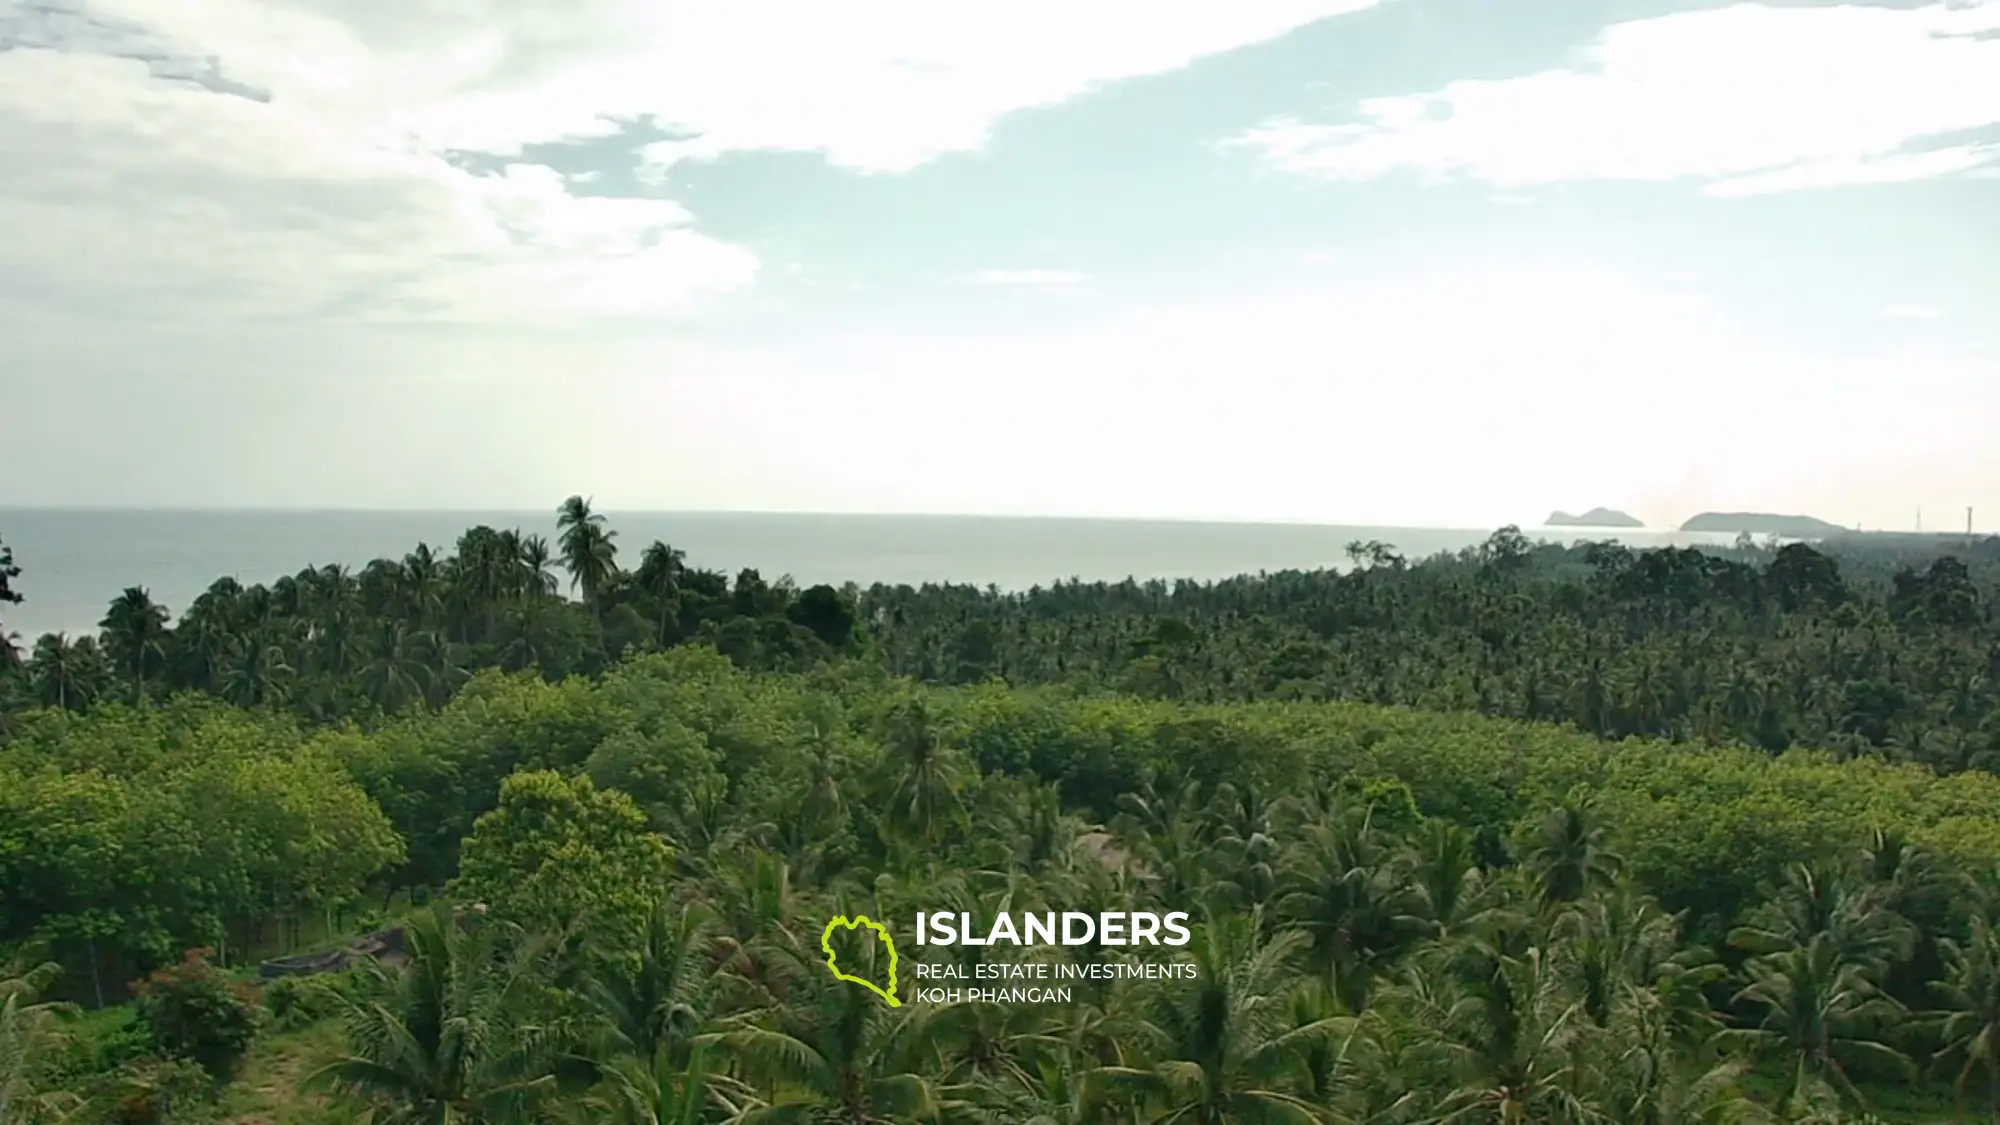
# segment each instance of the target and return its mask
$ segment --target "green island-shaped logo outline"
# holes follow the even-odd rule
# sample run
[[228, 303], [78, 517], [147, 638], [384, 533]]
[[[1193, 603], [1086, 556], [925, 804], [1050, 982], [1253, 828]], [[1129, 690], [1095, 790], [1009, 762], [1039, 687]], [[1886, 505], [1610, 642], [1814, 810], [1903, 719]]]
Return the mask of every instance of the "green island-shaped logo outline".
[[[862, 914], [851, 919], [846, 916], [838, 916], [830, 921], [823, 932], [821, 944], [829, 969], [837, 979], [862, 985], [879, 995], [892, 1007], [900, 1007], [900, 1002], [895, 994], [897, 983], [897, 954], [892, 937], [885, 927]], [[865, 926], [875, 931], [887, 947], [889, 954], [888, 986], [886, 990], [867, 979], [843, 973], [837, 966], [836, 955], [831, 945], [831, 938], [836, 928], [843, 926], [850, 930]]]

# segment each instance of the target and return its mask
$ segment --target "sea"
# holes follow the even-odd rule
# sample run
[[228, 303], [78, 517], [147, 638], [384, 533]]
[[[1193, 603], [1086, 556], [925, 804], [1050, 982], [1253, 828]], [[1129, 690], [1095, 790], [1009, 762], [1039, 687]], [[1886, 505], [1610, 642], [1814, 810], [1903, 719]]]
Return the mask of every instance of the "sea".
[[[1218, 579], [1251, 573], [1347, 567], [1345, 546], [1356, 539], [1387, 542], [1411, 559], [1476, 545], [1493, 529], [1007, 517], [706, 512], [605, 512], [625, 563], [634, 566], [643, 547], [658, 539], [684, 552], [689, 565], [734, 574], [747, 566], [771, 580], [789, 574], [799, 585], [960, 583], [1020, 590], [1064, 580]], [[0, 509], [0, 539], [12, 548], [22, 574], [12, 583], [25, 602], [0, 608], [4, 628], [27, 642], [45, 632], [91, 633], [121, 589], [138, 585], [176, 615], [220, 576], [265, 583], [308, 567], [335, 563], [358, 569], [377, 557], [401, 557], [421, 541], [447, 551], [465, 529], [481, 524], [556, 537], [553, 511], [403, 511]], [[1559, 541], [1612, 538], [1636, 546], [1727, 544], [1734, 536], [1670, 531], [1523, 527], [1529, 537]]]

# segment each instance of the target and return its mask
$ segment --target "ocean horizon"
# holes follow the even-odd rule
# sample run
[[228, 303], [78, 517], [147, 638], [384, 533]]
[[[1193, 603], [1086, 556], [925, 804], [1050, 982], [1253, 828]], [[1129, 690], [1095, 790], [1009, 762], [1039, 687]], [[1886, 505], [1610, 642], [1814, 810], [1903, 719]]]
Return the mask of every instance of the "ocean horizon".
[[[1494, 529], [1029, 516], [635, 511], [604, 511], [627, 567], [655, 539], [684, 551], [689, 565], [729, 573], [755, 567], [768, 580], [788, 575], [801, 585], [958, 583], [1021, 590], [1067, 580], [1216, 580], [1248, 573], [1346, 568], [1345, 546], [1355, 540], [1381, 540], [1413, 559], [1475, 545]], [[13, 585], [27, 600], [0, 611], [0, 620], [26, 644], [45, 632], [94, 633], [110, 601], [126, 586], [143, 586], [176, 616], [217, 578], [231, 576], [246, 584], [267, 583], [310, 566], [337, 564], [358, 569], [377, 557], [401, 558], [421, 541], [448, 551], [464, 529], [481, 524], [556, 537], [554, 511], [505, 510], [0, 508], [0, 539], [10, 546], [23, 573]], [[1521, 526], [1532, 539], [1612, 539], [1638, 546], [1727, 544], [1734, 535], [1659, 530]]]

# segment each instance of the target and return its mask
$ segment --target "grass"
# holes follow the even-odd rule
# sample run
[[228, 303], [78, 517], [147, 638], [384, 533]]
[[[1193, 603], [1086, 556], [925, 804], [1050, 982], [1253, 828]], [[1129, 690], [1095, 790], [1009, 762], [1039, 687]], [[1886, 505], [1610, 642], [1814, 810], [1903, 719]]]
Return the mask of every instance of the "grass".
[[338, 1019], [327, 1019], [298, 1029], [284, 1030], [272, 1029], [259, 1036], [235, 1081], [223, 1091], [219, 1108], [223, 1125], [343, 1125], [353, 1119], [351, 1113], [321, 1098], [300, 1093], [298, 1083], [315, 1068], [342, 1049], [342, 1029]]

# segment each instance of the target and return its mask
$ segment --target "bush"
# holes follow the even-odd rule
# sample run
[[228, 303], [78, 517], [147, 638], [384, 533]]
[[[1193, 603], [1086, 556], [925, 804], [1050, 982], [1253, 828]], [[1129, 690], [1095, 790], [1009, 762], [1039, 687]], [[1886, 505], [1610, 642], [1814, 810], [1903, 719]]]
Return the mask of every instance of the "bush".
[[113, 1092], [111, 1120], [116, 1125], [186, 1125], [215, 1118], [216, 1108], [211, 1075], [201, 1066], [189, 1060], [149, 1060], [126, 1065], [109, 1078], [109, 1088]]
[[152, 1035], [134, 1007], [122, 1005], [93, 1012], [81, 1012], [63, 1021], [64, 1034], [57, 1038], [49, 1059], [52, 1074], [61, 1082], [80, 1081], [89, 1076], [109, 1073], [155, 1052]]
[[277, 1027], [289, 1030], [304, 1027], [330, 1017], [341, 1010], [340, 996], [351, 993], [357, 981], [351, 971], [307, 977], [285, 977], [273, 981], [263, 989], [264, 1005]]
[[136, 986], [140, 1013], [158, 1049], [170, 1056], [195, 1062], [217, 1082], [228, 1082], [255, 1039], [263, 1011], [255, 987], [233, 981], [206, 960], [208, 949], [190, 950], [180, 964], [154, 973]]

